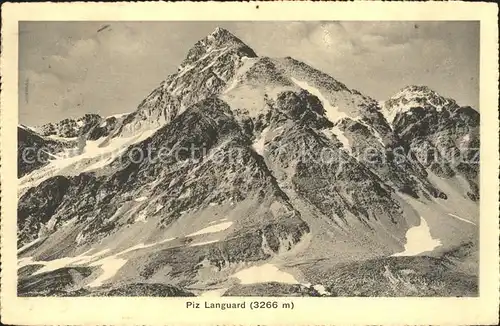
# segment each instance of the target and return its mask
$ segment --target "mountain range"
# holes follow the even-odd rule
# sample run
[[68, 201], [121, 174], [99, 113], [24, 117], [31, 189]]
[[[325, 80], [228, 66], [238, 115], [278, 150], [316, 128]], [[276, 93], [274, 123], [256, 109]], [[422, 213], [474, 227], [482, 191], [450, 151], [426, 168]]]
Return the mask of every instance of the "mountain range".
[[18, 294], [22, 296], [209, 296], [477, 296], [479, 200], [479, 112], [442, 96], [425, 86], [407, 86], [385, 102], [378, 102], [305, 63], [291, 58], [273, 58], [257, 55], [249, 46], [225, 29], [219, 28], [195, 44], [174, 74], [168, 76], [132, 112], [106, 118], [95, 114], [39, 126], [18, 126], [18, 276]]

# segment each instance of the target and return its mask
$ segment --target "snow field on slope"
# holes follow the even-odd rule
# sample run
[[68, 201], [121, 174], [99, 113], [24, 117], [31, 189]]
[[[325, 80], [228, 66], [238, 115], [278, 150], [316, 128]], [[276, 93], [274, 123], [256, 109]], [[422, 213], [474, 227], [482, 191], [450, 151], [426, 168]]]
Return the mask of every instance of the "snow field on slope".
[[[129, 146], [142, 141], [148, 138], [155, 133], [157, 129], [153, 129], [131, 137], [121, 137], [111, 138], [109, 143], [106, 146], [100, 147], [104, 140], [103, 138], [93, 141], [86, 141], [86, 145], [80, 154], [75, 148], [68, 149], [63, 153], [54, 156], [54, 159], [50, 160], [49, 164], [26, 175], [19, 179], [19, 190], [36, 186], [45, 180], [56, 175], [60, 175], [66, 169], [73, 166], [75, 168], [70, 171], [74, 175], [83, 172], [88, 172], [105, 166], [121, 155], [126, 149]], [[82, 162], [82, 166], [77, 165]]]
[[[245, 285], [262, 283], [273, 282], [288, 284], [292, 284], [301, 285], [306, 287], [310, 287], [313, 285], [310, 283], [302, 283], [297, 280], [292, 274], [280, 270], [275, 264], [268, 263], [258, 266], [253, 266], [239, 271], [231, 275], [230, 277], [239, 279], [240, 283], [241, 284]], [[312, 287], [322, 295], [329, 295], [330, 293], [326, 290], [324, 286], [320, 284], [317, 284]]]
[[268, 263], [258, 266], [253, 266], [242, 270], [230, 276], [239, 279], [241, 284], [249, 284], [271, 282], [275, 282], [291, 284], [299, 284], [299, 282], [295, 279], [293, 275], [279, 270], [275, 265]]
[[[336, 126], [330, 129], [330, 130], [335, 137], [342, 143], [342, 147], [345, 149], [351, 149], [351, 143], [347, 137], [345, 136], [343, 131], [339, 129], [340, 128]], [[328, 133], [327, 135], [327, 130], [322, 131], [329, 137]]]
[[99, 257], [103, 255], [109, 251], [109, 249], [106, 249], [92, 255], [86, 255], [92, 250], [89, 250], [77, 256], [73, 257], [66, 257], [52, 260], [48, 261], [33, 261], [32, 264], [43, 264], [44, 266], [32, 274], [35, 275], [52, 271], [65, 267], [73, 265], [80, 265], [85, 264], [90, 262], [94, 259]]
[[470, 220], [463, 218], [451, 213], [449, 213], [447, 214], [455, 218], [470, 224], [475, 225], [476, 225], [475, 223], [470, 221]]
[[431, 251], [440, 246], [441, 246], [441, 240], [432, 238], [429, 227], [425, 219], [422, 216], [420, 220], [420, 225], [411, 228], [407, 231], [406, 236], [406, 243], [404, 246], [405, 250], [402, 252], [391, 255], [393, 256], [414, 256], [424, 252]]
[[118, 257], [130, 252], [155, 246], [174, 240], [176, 238], [170, 238], [149, 244], [141, 243], [114, 254], [107, 256], [104, 255], [111, 250], [109, 249], [105, 249], [93, 254], [87, 255], [93, 250], [91, 249], [77, 256], [60, 258], [48, 261], [34, 261], [32, 257], [25, 257], [18, 259], [18, 268], [28, 265], [43, 265], [43, 267], [31, 275], [35, 275], [56, 270], [61, 268], [75, 266], [91, 266], [89, 267], [100, 266], [101, 272], [98, 277], [87, 285], [90, 287], [98, 287], [111, 278], [127, 263], [128, 259]]

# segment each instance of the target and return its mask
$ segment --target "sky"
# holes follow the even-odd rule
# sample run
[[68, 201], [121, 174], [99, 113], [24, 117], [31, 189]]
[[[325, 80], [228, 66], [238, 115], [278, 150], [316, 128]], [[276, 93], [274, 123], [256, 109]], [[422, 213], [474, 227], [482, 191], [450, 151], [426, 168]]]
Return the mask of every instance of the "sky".
[[170, 74], [174, 73], [192, 46], [219, 26], [227, 29], [251, 47], [259, 56], [280, 57], [291, 56], [327, 73], [348, 86], [378, 100], [385, 100], [407, 85], [426, 85], [444, 96], [453, 98], [461, 105], [469, 105], [479, 110], [479, 22], [369, 22], [330, 21], [272, 22], [19, 22], [19, 123], [37, 125], [90, 113], [97, 113], [103, 116], [134, 111], [140, 102]]

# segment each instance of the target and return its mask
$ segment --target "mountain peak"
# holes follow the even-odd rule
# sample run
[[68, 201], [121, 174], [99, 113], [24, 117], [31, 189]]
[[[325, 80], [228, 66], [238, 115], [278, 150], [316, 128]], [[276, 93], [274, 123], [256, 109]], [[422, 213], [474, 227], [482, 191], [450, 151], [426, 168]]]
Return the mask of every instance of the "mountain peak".
[[243, 41], [226, 29], [220, 27], [216, 27], [214, 31], [206, 37], [198, 42], [205, 46], [212, 47], [230, 47], [235, 48], [244, 47], [248, 47]]
[[193, 64], [199, 60], [213, 54], [214, 57], [217, 57], [223, 53], [228, 52], [237, 53], [239, 57], [247, 56], [248, 57], [257, 57], [256, 53], [247, 45], [241, 40], [226, 29], [219, 27], [217, 27], [213, 32], [197, 42], [188, 52], [187, 56], [179, 68], [180, 71], [185, 67]]
[[226, 35], [235, 37], [232, 33], [228, 31], [228, 30], [221, 27], [216, 27], [214, 31], [209, 35], [211, 35], [215, 37], [218, 37]]
[[396, 97], [403, 95], [421, 95], [419, 96], [427, 95], [443, 97], [440, 95], [435, 91], [429, 87], [424, 85], [410, 85], [401, 89], [393, 98]]
[[456, 102], [452, 99], [443, 96], [427, 86], [423, 85], [410, 85], [403, 88], [383, 104], [383, 112], [389, 122], [393, 121], [398, 113], [404, 113], [409, 111], [413, 108], [419, 107], [427, 109], [440, 111], [444, 108], [457, 106]]
[[424, 101], [434, 106], [441, 106], [456, 103], [451, 99], [447, 98], [441, 95], [437, 92], [429, 87], [424, 85], [410, 85], [403, 88], [397, 93], [391, 97], [389, 101], [393, 100], [397, 101], [401, 99], [410, 102], [415, 101], [422, 105]]

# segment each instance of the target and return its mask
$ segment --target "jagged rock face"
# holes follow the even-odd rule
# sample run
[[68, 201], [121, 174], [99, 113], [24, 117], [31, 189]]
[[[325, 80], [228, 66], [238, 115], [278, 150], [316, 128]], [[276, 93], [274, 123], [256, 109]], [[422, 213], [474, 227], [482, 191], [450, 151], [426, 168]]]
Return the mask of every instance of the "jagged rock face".
[[[260, 157], [249, 147], [250, 141], [240, 129], [226, 103], [214, 98], [203, 101], [188, 109], [152, 137], [139, 144], [134, 148], [169, 148], [173, 151], [194, 146], [206, 149], [209, 156], [203, 157], [201, 151], [194, 159], [189, 152], [178, 151], [178, 155], [160, 158], [155, 155], [138, 163], [132, 153], [128, 152], [114, 162], [98, 176], [85, 173], [73, 178], [52, 178], [27, 192], [20, 200], [19, 213], [20, 245], [34, 240], [33, 219], [44, 225], [49, 224], [48, 219], [52, 219], [51, 225], [53, 230], [63, 228], [72, 219], [80, 231], [74, 240], [80, 245], [92, 244], [137, 222], [137, 217], [141, 215], [148, 219], [156, 219], [157, 228], [168, 229], [185, 215], [212, 205], [238, 207], [238, 219], [231, 235], [208, 245], [201, 251], [196, 248], [186, 247], [186, 260], [182, 261], [185, 275], [196, 272], [199, 260], [208, 259], [214, 266], [221, 268], [231, 263], [264, 259], [281, 250], [289, 250], [308, 231], [308, 227], [300, 218], [300, 213], [293, 208]], [[150, 198], [147, 202], [137, 204], [132, 200], [141, 194]], [[153, 277], [155, 273], [147, 272], [144, 277]], [[46, 197], [36, 195], [40, 190]], [[188, 237], [180, 241], [194, 241]], [[247, 205], [251, 205], [247, 210], [241, 209]], [[155, 265], [168, 263], [156, 261]], [[214, 160], [215, 155], [223, 161]], [[146, 270], [150, 263], [144, 263]], [[123, 214], [118, 211], [125, 207]], [[172, 249], [164, 249], [171, 253]]]
[[84, 116], [78, 119], [65, 119], [56, 123], [49, 123], [37, 128], [37, 131], [44, 136], [54, 136], [62, 138], [72, 138], [84, 136], [90, 140], [95, 140], [108, 135], [113, 131], [117, 124], [118, 120], [117, 118], [112, 116], [107, 118], [104, 118], [96, 114], [85, 114]]
[[443, 97], [431, 89], [425, 86], [417, 86], [413, 85], [404, 88], [384, 103], [384, 109], [387, 119], [390, 123], [394, 123], [398, 115], [399, 114], [403, 114], [409, 111], [413, 108], [421, 107], [429, 111], [439, 111], [443, 108], [447, 107], [449, 108], [458, 106], [454, 100]]
[[335, 112], [338, 117], [332, 115], [330, 119], [337, 119], [344, 116], [354, 117], [363, 116], [368, 112], [375, 111], [377, 104], [375, 100], [363, 95], [357, 91], [349, 89], [347, 86], [328, 75], [304, 63], [289, 57], [286, 58], [273, 60], [282, 73], [288, 76], [296, 84], [302, 88], [310, 88], [317, 89], [328, 101], [329, 106], [335, 108], [339, 112]]
[[[478, 199], [477, 168], [472, 164], [439, 165], [421, 158], [397, 161], [397, 151], [424, 153], [424, 147], [456, 149], [464, 153], [468, 147], [479, 144], [479, 114], [470, 108], [464, 108], [423, 88], [409, 88], [380, 107], [377, 102], [316, 69], [291, 58], [277, 59], [256, 56], [255, 52], [226, 30], [218, 29], [194, 45], [175, 74], [171, 75], [146, 97], [135, 111], [120, 118], [89, 115], [64, 127], [53, 128], [64, 132], [47, 131], [51, 136], [84, 138], [103, 150], [110, 146], [118, 151], [99, 162], [83, 148], [82, 160], [72, 157], [66, 170], [57, 170], [21, 194], [18, 210], [18, 242], [35, 261], [80, 255], [87, 249], [109, 251], [106, 259], [117, 259], [123, 266], [107, 285], [119, 282], [125, 286], [121, 292], [114, 286], [89, 290], [88, 279], [96, 275], [95, 269], [78, 270], [68, 277], [68, 270], [60, 271], [71, 286], [60, 290], [58, 295], [104, 295], [134, 292], [173, 295], [190, 295], [190, 289], [203, 288], [219, 282], [229, 288], [227, 295], [246, 293], [254, 287], [232, 286], [229, 277], [237, 268], [272, 259], [295, 262], [308, 277], [315, 277], [319, 270], [315, 259], [339, 262], [385, 256], [402, 251], [408, 229], [419, 224], [419, 215], [430, 214], [419, 204], [448, 209], [465, 199], [470, 202]], [[467, 179], [469, 196], [447, 202], [450, 190], [430, 177], [434, 174], [445, 181], [459, 174]], [[261, 290], [277, 289], [286, 294], [317, 295], [318, 291], [303, 285], [278, 286], [267, 282]], [[31, 285], [39, 277], [42, 281], [51, 280], [51, 273], [32, 275], [33, 270], [24, 268], [22, 292], [40, 292]], [[144, 283], [167, 286], [145, 286]], [[372, 150], [369, 158], [362, 156]]]
[[76, 120], [72, 119], [65, 119], [57, 123], [49, 123], [37, 128], [42, 135], [46, 136], [50, 136], [55, 135], [59, 137], [70, 138], [76, 137], [78, 134], [79, 127]]
[[[371, 219], [386, 218], [390, 219], [393, 223], [397, 223], [400, 218], [399, 206], [391, 197], [390, 192], [386, 186], [379, 182], [373, 174], [346, 153], [337, 148], [333, 144], [310, 128], [290, 126], [284, 129], [278, 140], [270, 146], [269, 151], [270, 161], [283, 170], [291, 168], [293, 172], [288, 176], [298, 194], [305, 198], [313, 204], [324, 214], [330, 217], [336, 223], [344, 222], [348, 225], [347, 216], [349, 212], [364, 222]], [[288, 155], [280, 155], [280, 149], [286, 148], [292, 153], [308, 153], [308, 158], [299, 158], [294, 166], [290, 166], [290, 161]]]
[[18, 135], [18, 149], [17, 151], [18, 155], [17, 159], [18, 165], [18, 178], [23, 176], [47, 164], [52, 155], [58, 153], [64, 148], [64, 144], [60, 142], [45, 138], [40, 135], [35, 131], [20, 125], [17, 129]]
[[96, 140], [109, 135], [113, 132], [118, 125], [119, 119], [116, 117], [110, 116], [112, 117], [103, 118], [96, 120], [94, 124], [85, 123], [80, 132], [80, 134], [86, 135], [88, 140]]
[[[70, 185], [70, 181], [66, 178], [61, 176], [57, 176], [41, 183], [39, 187], [29, 189], [18, 206], [18, 222], [21, 242], [27, 242], [35, 240], [37, 237], [42, 236], [43, 229], [46, 225], [50, 231], [49, 221], [67, 194], [68, 189]], [[54, 225], [51, 226], [53, 230]]]
[[426, 87], [418, 86], [410, 86], [402, 90], [386, 102], [383, 109], [388, 117], [392, 122], [393, 129], [409, 147], [419, 162], [433, 173], [443, 178], [451, 178], [458, 174], [462, 176], [467, 180], [470, 188], [465, 192], [469, 198], [474, 201], [478, 200], [479, 196], [478, 176], [479, 172], [479, 128], [480, 120], [479, 113], [470, 107], [460, 107], [454, 100], [445, 98]]
[[83, 117], [76, 120], [72, 119], [65, 119], [57, 123], [49, 123], [40, 127], [32, 128], [26, 127], [22, 125], [18, 126], [18, 177], [24, 176], [47, 165], [66, 149], [71, 149], [71, 152], [81, 153], [86, 141], [94, 141], [106, 137], [117, 127], [120, 120], [114, 116], [103, 118], [96, 114], [85, 114]]

